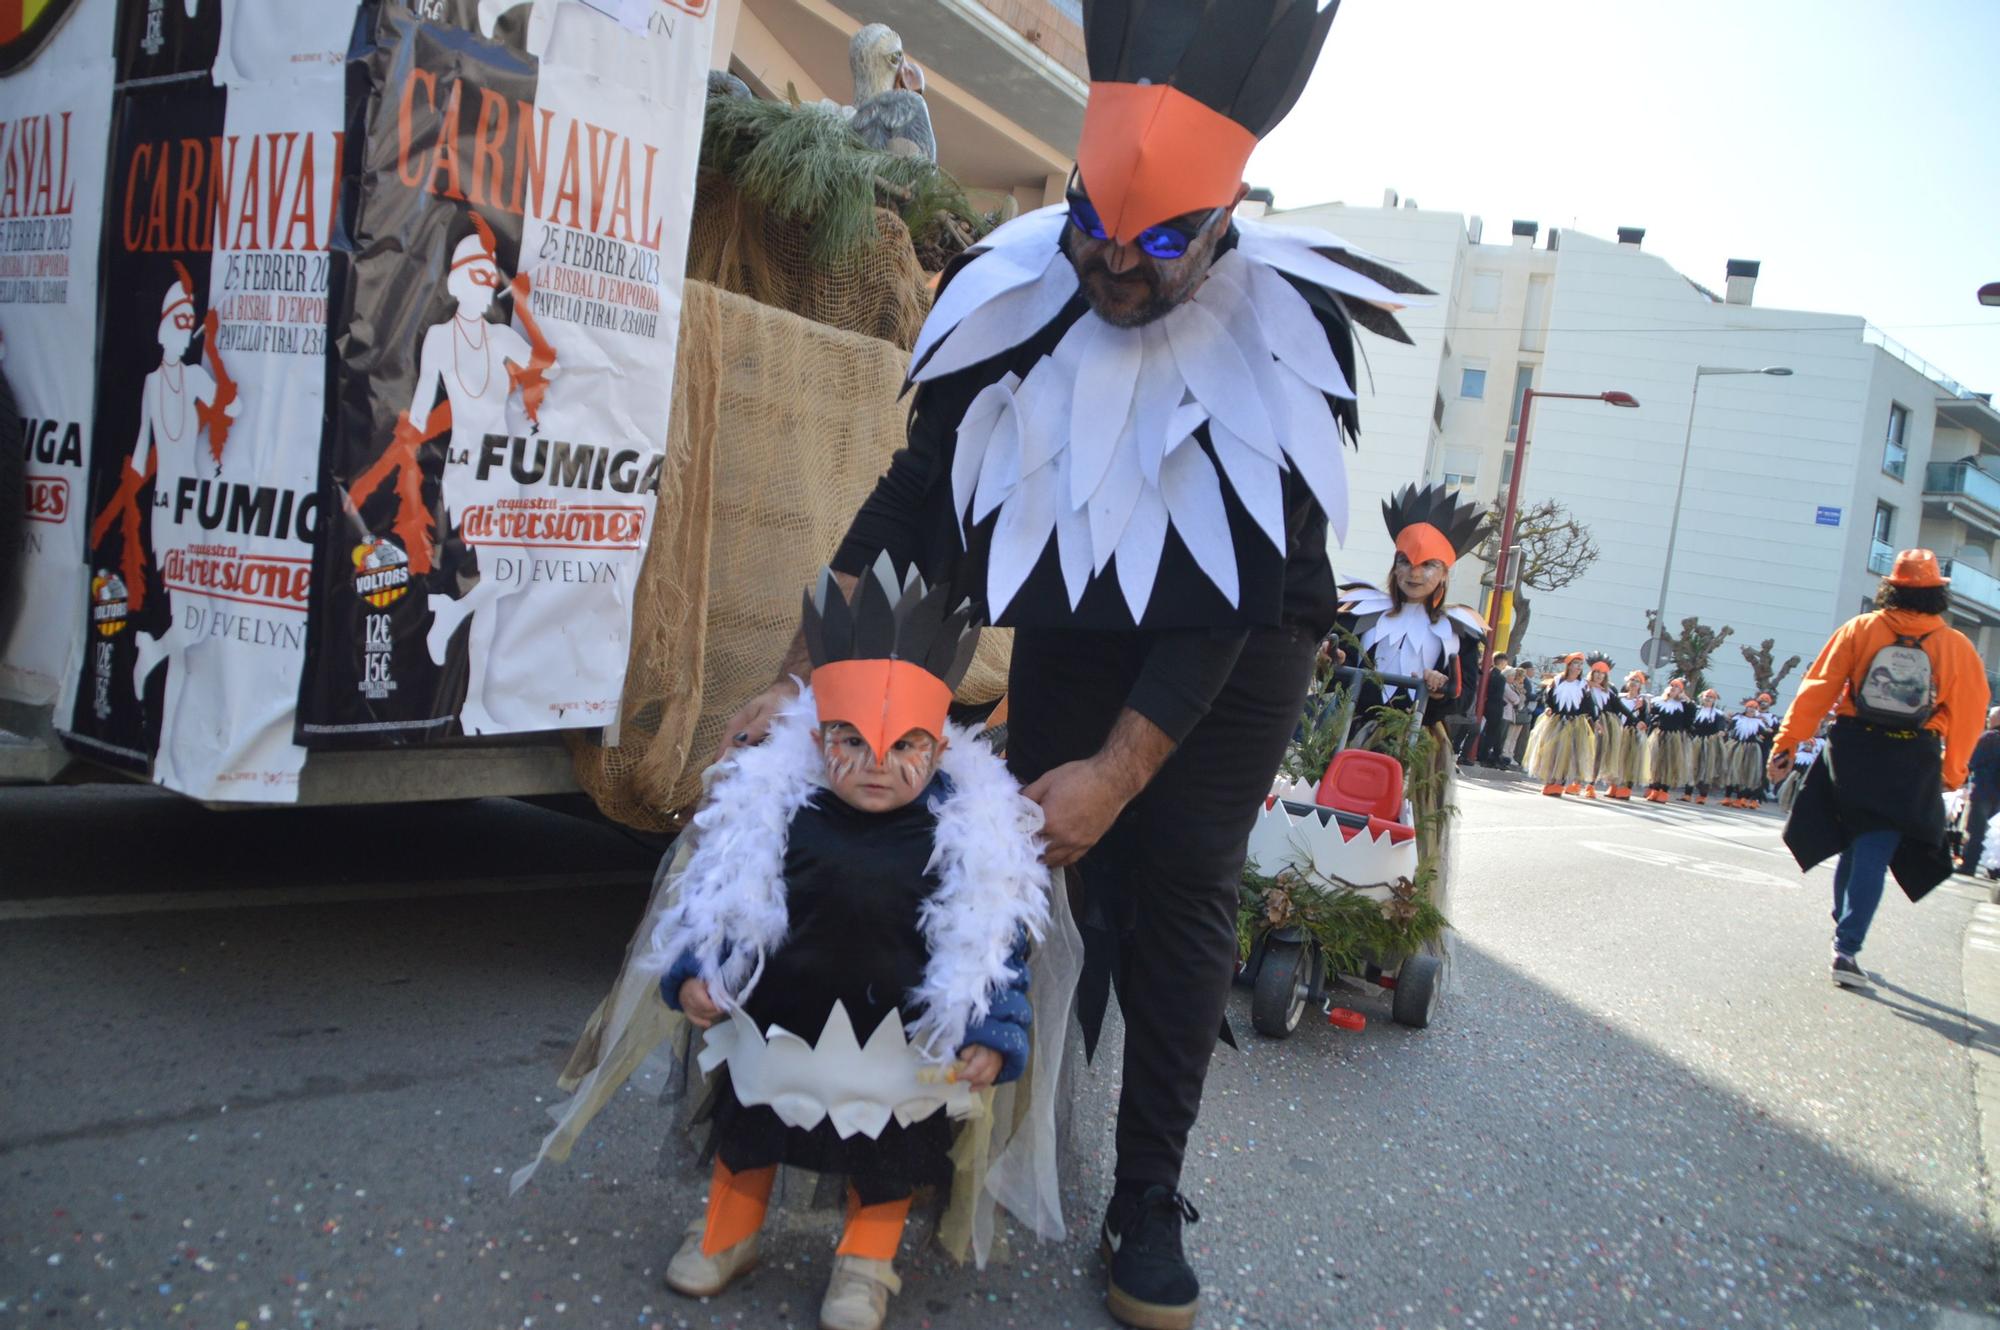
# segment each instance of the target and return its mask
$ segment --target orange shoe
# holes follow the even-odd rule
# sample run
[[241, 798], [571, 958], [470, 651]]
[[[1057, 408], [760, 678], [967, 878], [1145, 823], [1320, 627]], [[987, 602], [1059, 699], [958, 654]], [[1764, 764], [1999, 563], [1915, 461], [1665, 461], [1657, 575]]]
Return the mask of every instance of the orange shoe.
[[1582, 789], [1582, 784], [1575, 782], [1571, 782], [1564, 788], [1563, 793], [1573, 796], [1578, 795]]
[[1542, 792], [1544, 796], [1553, 797], [1561, 797], [1565, 789], [1560, 782], [1552, 782], [1545, 785]]
[[[1707, 795], [1700, 795], [1693, 801], [1698, 805], [1704, 805], [1708, 802]], [[1718, 801], [1722, 802], [1726, 803], [1726, 801]]]
[[1669, 802], [1669, 795], [1667, 791], [1663, 789], [1654, 789], [1648, 793], [1647, 798], [1651, 801], [1663, 804]]
[[1594, 800], [1598, 797], [1595, 785], [1591, 784], [1584, 788], [1584, 797], [1590, 800]]
[[1693, 802], [1693, 797], [1691, 792], [1684, 790], [1679, 797], [1681, 802]]
[[1630, 788], [1625, 786], [1615, 786], [1609, 792], [1608, 797], [1613, 800], [1622, 801], [1629, 801], [1631, 794]]

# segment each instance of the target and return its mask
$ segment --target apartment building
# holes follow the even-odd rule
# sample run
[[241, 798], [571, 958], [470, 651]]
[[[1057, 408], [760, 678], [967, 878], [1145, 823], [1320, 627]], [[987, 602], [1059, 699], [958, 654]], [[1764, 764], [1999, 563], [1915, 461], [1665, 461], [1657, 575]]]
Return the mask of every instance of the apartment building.
[[[1778, 661], [1795, 654], [1809, 662], [1835, 624], [1864, 607], [1895, 548], [1926, 544], [1950, 562], [1953, 618], [1989, 659], [2000, 659], [2000, 583], [1992, 544], [2000, 532], [2000, 411], [1852, 315], [1769, 309], [1754, 302], [1759, 263], [1733, 260], [1712, 289], [1644, 249], [1644, 230], [1624, 227], [1614, 241], [1519, 220], [1489, 243], [1481, 219], [1422, 209], [1389, 196], [1381, 208], [1328, 205], [1270, 214], [1268, 221], [1320, 227], [1411, 271], [1439, 293], [1433, 304], [1404, 318], [1417, 346], [1369, 350], [1377, 372], [1360, 383], [1364, 440], [1354, 475], [1354, 531], [1336, 558], [1344, 574], [1377, 575], [1390, 554], [1371, 502], [1408, 480], [1443, 480], [1486, 502], [1503, 498], [1520, 450], [1516, 435], [1522, 391], [1631, 393], [1642, 405], [1625, 411], [1592, 401], [1537, 400], [1522, 479], [1523, 505], [1554, 498], [1591, 529], [1601, 556], [1579, 580], [1557, 591], [1527, 591], [1533, 611], [1519, 646], [1532, 656], [1601, 648], [1623, 668], [1638, 663], [1649, 611], [1664, 598], [1668, 626], [1690, 616], [1735, 630], [1709, 666], [1709, 679], [1732, 701], [1750, 691], [1754, 675], [1738, 649], [1772, 639]], [[1468, 559], [1455, 573], [1454, 596], [1476, 602], [1485, 566]]]

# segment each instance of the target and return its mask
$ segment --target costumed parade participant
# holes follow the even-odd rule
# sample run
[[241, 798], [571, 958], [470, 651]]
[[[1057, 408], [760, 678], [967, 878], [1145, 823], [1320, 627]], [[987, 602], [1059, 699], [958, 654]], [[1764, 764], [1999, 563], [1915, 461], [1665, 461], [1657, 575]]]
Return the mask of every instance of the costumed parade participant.
[[1724, 761], [1722, 806], [1743, 809], [1755, 809], [1760, 806], [1765, 780], [1765, 762], [1763, 745], [1767, 732], [1766, 720], [1753, 698], [1745, 702], [1743, 711], [1732, 719], [1724, 736], [1726, 751]]
[[1643, 784], [1644, 766], [1644, 737], [1646, 732], [1649, 701], [1645, 693], [1647, 677], [1643, 671], [1635, 669], [1626, 676], [1614, 716], [1615, 726], [1607, 725], [1607, 733], [1612, 749], [1608, 778], [1611, 786], [1607, 797], [1617, 801], [1629, 801], [1634, 787]]
[[[1342, 583], [1336, 623], [1360, 644], [1364, 666], [1375, 673], [1425, 679], [1427, 694], [1422, 724], [1437, 731], [1442, 746], [1442, 717], [1460, 710], [1476, 690], [1487, 629], [1483, 619], [1468, 607], [1443, 603], [1453, 565], [1486, 536], [1486, 520], [1477, 505], [1461, 501], [1442, 485], [1406, 486], [1382, 504], [1383, 519], [1397, 550], [1384, 589], [1365, 582]], [[1415, 701], [1412, 689], [1364, 680], [1357, 697], [1356, 716], [1365, 718], [1385, 704], [1407, 710]]]
[[1783, 839], [1804, 871], [1838, 854], [1834, 880], [1832, 982], [1863, 988], [1872, 982], [1857, 962], [1890, 871], [1912, 902], [1920, 899], [1952, 874], [1942, 793], [1962, 787], [1990, 699], [1982, 661], [1971, 641], [1944, 621], [1950, 587], [1932, 550], [1900, 550], [1876, 594], [1876, 608], [1838, 627], [1807, 672], [1775, 740], [1767, 777], [1781, 780], [1790, 772], [1796, 749], [1832, 710], [1834, 717], [1826, 745], [1809, 773], [1786, 823]]
[[1587, 685], [1596, 718], [1593, 723], [1594, 755], [1591, 777], [1583, 784], [1584, 798], [1596, 800], [1598, 782], [1604, 782], [1608, 793], [1616, 784], [1613, 766], [1616, 756], [1615, 731], [1622, 729], [1619, 717], [1622, 712], [1622, 703], [1610, 683], [1612, 661], [1599, 651], [1587, 654]]
[[1545, 708], [1530, 740], [1526, 763], [1530, 775], [1543, 782], [1543, 795], [1553, 797], [1580, 790], [1583, 778], [1591, 773], [1595, 759], [1595, 744], [1592, 723], [1597, 716], [1584, 673], [1585, 656], [1577, 651], [1565, 657], [1562, 674], [1549, 686]]
[[[1360, 644], [1363, 668], [1376, 674], [1424, 679], [1427, 694], [1420, 726], [1429, 736], [1431, 761], [1427, 773], [1410, 772], [1406, 785], [1418, 821], [1421, 860], [1436, 865], [1432, 901], [1444, 912], [1448, 885], [1443, 821], [1451, 807], [1456, 775], [1443, 718], [1461, 709], [1477, 691], [1487, 627], [1482, 617], [1466, 606], [1444, 604], [1452, 566], [1485, 538], [1487, 522], [1477, 505], [1461, 501], [1442, 485], [1406, 486], [1382, 504], [1383, 517], [1396, 549], [1385, 589], [1363, 582], [1342, 584], [1337, 622], [1343, 633]], [[1355, 701], [1356, 725], [1348, 746], [1374, 749], [1408, 760], [1403, 744], [1378, 742], [1377, 709], [1386, 706], [1407, 711], [1414, 705], [1414, 691], [1406, 686], [1386, 686], [1364, 676]]]
[[1799, 791], [1810, 768], [1816, 760], [1824, 742], [1825, 728], [1823, 724], [1814, 736], [1800, 741], [1794, 751], [1794, 761], [1791, 769], [1780, 784], [1778, 796], [1781, 811], [1789, 815], [1795, 803]]
[[[978, 631], [967, 603], [951, 611], [948, 589], [896, 576], [886, 554], [864, 579], [852, 606], [827, 572], [804, 610], [814, 681], [775, 716], [761, 745], [738, 748], [718, 768], [628, 953], [626, 972], [578, 1051], [595, 1065], [541, 1155], [561, 1158], [591, 1115], [650, 1049], [693, 1026], [706, 1031], [697, 1065], [710, 1078], [700, 1114], [714, 1161], [707, 1207], [666, 1269], [667, 1287], [690, 1297], [715, 1296], [758, 1261], [760, 1230], [780, 1164], [849, 1180], [847, 1216], [820, 1315], [822, 1330], [876, 1330], [900, 1282], [892, 1266], [916, 1189], [945, 1187], [954, 1211], [970, 1213], [988, 1194], [1046, 1238], [1062, 1233], [1053, 1154], [1054, 1080], [1080, 946], [1041, 860], [1041, 813], [975, 732], [946, 723], [954, 685], [970, 664]], [[953, 1154], [957, 1136], [978, 1126], [991, 1170], [969, 1175]], [[979, 1092], [1017, 1082], [1035, 1060], [1043, 1063], [1036, 1097], [982, 1102]], [[1028, 994], [1030, 947], [1037, 965], [1050, 958], [1035, 1013]], [[1006, 1142], [1040, 1155], [1003, 1165]], [[1036, 1014], [1055, 1026], [1032, 1045]]]
[[[1044, 811], [1050, 864], [1075, 864], [1089, 960], [1077, 1001], [1090, 1050], [1115, 983], [1126, 1025], [1113, 1192], [1103, 1220], [1112, 1315], [1154, 1328], [1192, 1325], [1201, 1292], [1181, 1237], [1197, 1214], [1179, 1190], [1183, 1158], [1230, 993], [1247, 841], [1301, 714], [1320, 639], [1332, 626], [1336, 599], [1327, 532], [1344, 533], [1347, 507], [1342, 438], [1356, 435], [1354, 325], [1407, 342], [1392, 313], [1427, 291], [1326, 233], [1235, 218], [1250, 149], [1289, 111], [1319, 54], [1334, 13], [1310, 0], [1091, 0], [1083, 9], [1092, 84], [1067, 202], [1011, 220], [953, 263], [912, 354], [915, 397], [908, 437], [832, 559], [837, 574], [856, 575], [882, 550], [981, 602], [993, 623], [1013, 627], [1008, 762]], [[784, 676], [739, 711], [724, 734], [754, 738], [794, 689]]]
[[1681, 793], [1681, 801], [1706, 804], [1711, 794], [1718, 795], [1718, 802], [1729, 803], [1723, 795], [1732, 748], [1726, 732], [1730, 718], [1719, 706], [1720, 694], [1715, 688], [1707, 688], [1701, 692], [1688, 730], [1691, 749], [1691, 782]]
[[1685, 695], [1685, 679], [1675, 678], [1669, 681], [1663, 693], [1649, 703], [1648, 722], [1650, 729], [1645, 745], [1644, 762], [1648, 802], [1668, 803], [1671, 789], [1688, 785], [1692, 778], [1692, 742], [1690, 732], [1695, 710]]

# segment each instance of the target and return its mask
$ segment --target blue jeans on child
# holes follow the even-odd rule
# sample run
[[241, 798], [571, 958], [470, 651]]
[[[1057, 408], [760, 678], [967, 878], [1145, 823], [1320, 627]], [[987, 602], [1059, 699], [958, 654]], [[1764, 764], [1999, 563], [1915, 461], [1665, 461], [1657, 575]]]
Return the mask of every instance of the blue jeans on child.
[[1900, 833], [1891, 827], [1862, 833], [1854, 837], [1840, 857], [1835, 870], [1833, 916], [1836, 925], [1834, 947], [1837, 952], [1852, 957], [1858, 955], [1883, 894], [1888, 865], [1900, 841]]

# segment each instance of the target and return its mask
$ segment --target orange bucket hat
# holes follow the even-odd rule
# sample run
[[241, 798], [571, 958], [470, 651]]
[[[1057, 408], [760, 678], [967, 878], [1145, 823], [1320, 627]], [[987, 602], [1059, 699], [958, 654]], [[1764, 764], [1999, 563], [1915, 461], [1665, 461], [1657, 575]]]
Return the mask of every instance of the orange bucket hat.
[[1901, 550], [1897, 555], [1892, 569], [1886, 580], [1897, 586], [1917, 588], [1949, 586], [1949, 579], [1944, 576], [1937, 558], [1932, 550], [1921, 548]]

